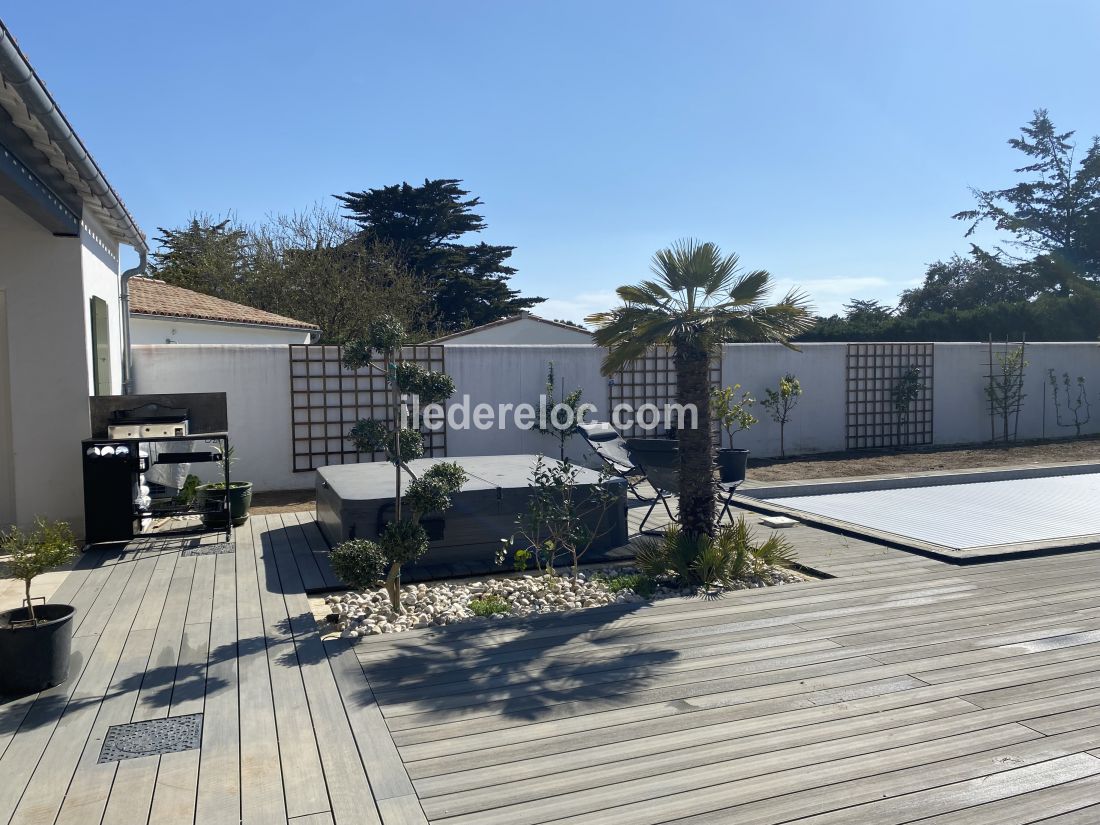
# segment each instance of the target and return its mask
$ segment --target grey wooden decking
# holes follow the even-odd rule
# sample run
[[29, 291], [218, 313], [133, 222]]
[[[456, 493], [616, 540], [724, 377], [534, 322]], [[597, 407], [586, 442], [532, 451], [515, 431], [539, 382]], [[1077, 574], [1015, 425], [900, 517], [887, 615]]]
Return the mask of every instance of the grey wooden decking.
[[[139, 540], [122, 551], [86, 553], [53, 598], [78, 607], [70, 681], [45, 693], [0, 704], [0, 823], [294, 823], [298, 825], [416, 821], [423, 818], [400, 762], [380, 741], [388, 739], [383, 723], [363, 692], [361, 672], [345, 642], [321, 642], [304, 591], [304, 582], [321, 576], [312, 551], [324, 545], [309, 515], [256, 517], [237, 533], [235, 554], [182, 556], [180, 539]], [[98, 765], [103, 738], [110, 725], [200, 712], [205, 714], [201, 749]], [[347, 707], [342, 692], [355, 700]], [[359, 670], [355, 685], [346, 683]]]
[[[1100, 551], [959, 567], [801, 526], [790, 530], [804, 563], [836, 578], [738, 593], [712, 600], [680, 600], [364, 639], [355, 644], [320, 641], [304, 593], [329, 576], [312, 519], [299, 515], [258, 517], [239, 534], [236, 554], [181, 557], [178, 543], [145, 541], [119, 553], [84, 556], [54, 598], [79, 606], [73, 678], [45, 694], [0, 704], [0, 822], [39, 823], [448, 823], [875, 823], [1100, 823]], [[202, 749], [99, 765], [103, 735], [112, 724], [204, 712]]]

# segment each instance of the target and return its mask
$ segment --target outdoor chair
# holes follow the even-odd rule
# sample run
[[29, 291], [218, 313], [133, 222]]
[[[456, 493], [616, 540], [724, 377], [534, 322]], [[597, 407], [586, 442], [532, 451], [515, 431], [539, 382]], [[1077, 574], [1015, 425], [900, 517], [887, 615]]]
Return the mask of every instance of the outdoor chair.
[[669, 439], [655, 439], [631, 438], [624, 441], [625, 448], [632, 465], [638, 468], [656, 493], [638, 528], [640, 533], [645, 533], [645, 525], [659, 502], [663, 505], [671, 523], [677, 521], [668, 504], [668, 496], [678, 496], [680, 488], [679, 479], [679, 459], [677, 441]]
[[645, 473], [630, 457], [626, 442], [609, 422], [594, 422], [580, 424], [578, 429], [586, 442], [593, 451], [604, 463], [608, 469], [625, 479], [630, 491], [639, 501], [656, 502], [656, 498], [642, 495], [637, 488], [636, 483], [647, 479]]
[[[678, 523], [678, 519], [672, 512], [667, 500], [668, 496], [679, 496], [680, 482], [678, 445], [675, 440], [633, 438], [626, 440], [626, 449], [633, 464], [639, 467], [657, 494], [639, 525], [638, 533], [645, 533], [645, 525], [659, 502], [663, 505], [672, 523]], [[732, 498], [740, 482], [716, 482], [716, 486], [723, 504], [717, 520], [718, 525], [728, 516], [733, 520], [731, 510]]]

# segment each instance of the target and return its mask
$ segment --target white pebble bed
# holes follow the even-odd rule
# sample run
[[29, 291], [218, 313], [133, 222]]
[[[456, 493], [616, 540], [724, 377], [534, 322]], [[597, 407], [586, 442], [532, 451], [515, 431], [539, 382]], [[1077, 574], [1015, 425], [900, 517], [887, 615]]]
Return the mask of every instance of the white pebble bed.
[[[343, 638], [353, 638], [470, 621], [483, 621], [592, 608], [613, 604], [642, 602], [675, 596], [694, 596], [702, 592], [700, 588], [682, 588], [670, 583], [661, 583], [652, 597], [644, 597], [627, 588], [612, 593], [602, 578], [637, 572], [633, 567], [621, 567], [579, 573], [575, 581], [571, 575], [529, 575], [505, 576], [476, 581], [458, 581], [409, 584], [402, 589], [401, 600], [405, 612], [394, 611], [383, 589], [329, 595], [324, 599], [331, 616], [339, 616], [336, 626]], [[732, 589], [756, 588], [805, 581], [807, 577], [788, 569], [769, 567], [758, 570], [752, 578], [737, 583]], [[472, 600], [494, 595], [506, 602], [510, 609], [483, 618], [474, 613], [469, 605]]]

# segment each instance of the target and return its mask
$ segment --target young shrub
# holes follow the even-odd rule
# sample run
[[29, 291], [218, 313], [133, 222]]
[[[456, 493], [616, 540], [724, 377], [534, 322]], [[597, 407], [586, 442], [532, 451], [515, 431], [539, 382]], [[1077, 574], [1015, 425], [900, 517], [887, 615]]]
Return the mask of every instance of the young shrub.
[[15, 526], [0, 535], [0, 554], [11, 556], [4, 565], [10, 575], [24, 582], [27, 603], [28, 617], [32, 622], [36, 622], [34, 607], [31, 601], [31, 585], [34, 577], [67, 563], [74, 557], [76, 550], [74, 536], [68, 523], [61, 521], [52, 521], [36, 516], [33, 529], [28, 533]]
[[692, 566], [699, 552], [702, 537], [696, 537], [683, 531], [678, 526], [669, 526], [660, 537], [644, 536], [635, 543], [636, 553], [635, 562], [645, 575], [655, 578], [671, 575], [685, 582], [693, 579]]
[[780, 380], [778, 389], [769, 388], [765, 391], [766, 396], [762, 403], [767, 410], [770, 416], [780, 427], [781, 457], [785, 457], [785, 426], [789, 422], [791, 414], [799, 402], [803, 392], [799, 380], [792, 373], [787, 373]]
[[990, 405], [991, 428], [996, 439], [996, 423], [999, 419], [1001, 426], [1001, 439], [1007, 444], [1015, 435], [1015, 425], [1018, 421], [1023, 400], [1028, 396], [1024, 391], [1025, 370], [1030, 364], [1025, 360], [1023, 345], [1004, 353], [997, 353], [995, 357], [997, 373], [994, 373], [992, 358], [985, 393]]
[[497, 594], [490, 594], [477, 598], [473, 599], [467, 604], [471, 611], [476, 615], [483, 618], [502, 613], [506, 614], [510, 612], [510, 604]]
[[741, 385], [736, 384], [731, 387], [713, 388], [710, 397], [710, 405], [712, 415], [726, 435], [728, 446], [732, 448], [734, 444], [734, 436], [738, 433], [746, 430], [758, 423], [759, 419], [751, 413], [750, 408], [755, 405], [756, 400], [748, 390], [738, 395]]
[[624, 590], [629, 590], [639, 595], [648, 598], [656, 591], [657, 583], [654, 579], [642, 573], [599, 575], [598, 577], [610, 593], [617, 593]]
[[765, 542], [757, 543], [754, 532], [743, 515], [732, 525], [721, 527], [713, 537], [703, 536], [693, 537], [676, 527], [670, 527], [661, 538], [645, 537], [636, 543], [636, 563], [645, 575], [654, 578], [671, 575], [686, 584], [708, 587], [717, 584], [728, 586], [751, 575], [757, 565], [788, 566], [794, 561], [793, 547], [783, 538], [774, 532]]
[[[565, 446], [569, 438], [578, 431], [581, 421], [580, 413], [582, 389], [577, 388], [566, 394], [563, 382], [559, 392], [553, 362], [548, 362], [548, 369], [544, 393], [541, 397], [537, 406], [538, 416], [534, 426], [541, 433], [555, 437], [559, 442], [559, 459], [565, 462]], [[552, 413], [555, 406], [568, 410], [570, 414], [565, 421], [556, 421]]]
[[364, 590], [377, 586], [385, 576], [388, 565], [385, 554], [380, 546], [372, 541], [361, 539], [353, 539], [340, 544], [330, 552], [329, 561], [334, 571], [338, 577], [356, 590]]
[[713, 538], [698, 543], [695, 556], [690, 565], [691, 574], [689, 581], [707, 588], [715, 584], [731, 586], [740, 575], [740, 571], [743, 567], [743, 560], [737, 558], [738, 546], [727, 539], [728, 534], [727, 530], [720, 530]]
[[[527, 573], [527, 566], [536, 555], [527, 548], [518, 547], [511, 558], [511, 568], [518, 573]], [[502, 539], [506, 544], [508, 539]]]
[[727, 554], [730, 560], [731, 568], [729, 572], [730, 579], [735, 580], [743, 578], [749, 573], [750, 561], [754, 537], [753, 532], [745, 518], [742, 514], [734, 524], [721, 530], [719, 535], [729, 547]]
[[890, 390], [890, 394], [895, 420], [895, 434], [894, 438], [895, 446], [900, 446], [902, 434], [908, 422], [912, 406], [918, 397], [922, 388], [921, 374], [919, 368], [910, 365], [892, 386]]
[[755, 558], [763, 564], [770, 566], [788, 568], [794, 564], [796, 559], [794, 548], [787, 539], [774, 532], [764, 542], [754, 547], [752, 553]]
[[548, 461], [539, 456], [530, 480], [531, 495], [529, 509], [515, 519], [519, 530], [509, 538], [503, 540], [497, 561], [502, 562], [508, 550], [524, 550], [545, 575], [553, 575], [558, 556], [567, 555], [571, 563], [573, 577], [576, 578], [581, 559], [594, 542], [614, 527], [608, 515], [619, 500], [617, 492], [605, 483], [612, 477], [606, 469], [602, 470], [595, 484], [581, 488], [576, 483], [581, 469], [569, 462]]

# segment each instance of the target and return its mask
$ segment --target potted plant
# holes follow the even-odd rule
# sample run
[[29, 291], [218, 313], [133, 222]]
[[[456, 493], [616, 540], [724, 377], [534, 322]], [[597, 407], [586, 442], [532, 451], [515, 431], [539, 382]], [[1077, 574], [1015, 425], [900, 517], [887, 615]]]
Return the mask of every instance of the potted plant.
[[[200, 501], [203, 505], [202, 520], [205, 526], [213, 528], [225, 528], [227, 515], [223, 509], [209, 509], [208, 504], [211, 500], [223, 501], [226, 482], [220, 481], [200, 485], [196, 488]], [[234, 527], [242, 526], [249, 517], [253, 486], [252, 482], [229, 481], [229, 517]], [[228, 469], [236, 460], [234, 448], [230, 446], [225, 452], [219, 464], [223, 478], [227, 476]]]
[[720, 443], [717, 452], [717, 462], [720, 480], [725, 483], [741, 482], [745, 479], [749, 453], [747, 449], [735, 448], [733, 444], [734, 436], [758, 423], [758, 419], [749, 411], [756, 401], [748, 391], [738, 394], [740, 383], [730, 387], [712, 388], [710, 399], [711, 414], [725, 433], [729, 446], [723, 448]]
[[39, 516], [30, 533], [14, 527], [0, 535], [0, 555], [8, 556], [5, 566], [8, 573], [24, 582], [26, 593], [25, 606], [0, 612], [0, 689], [0, 693], [20, 695], [39, 691], [63, 683], [68, 676], [74, 607], [62, 604], [41, 604], [35, 607], [31, 595], [31, 583], [36, 576], [69, 562], [75, 554], [74, 535], [66, 522], [51, 522]]

